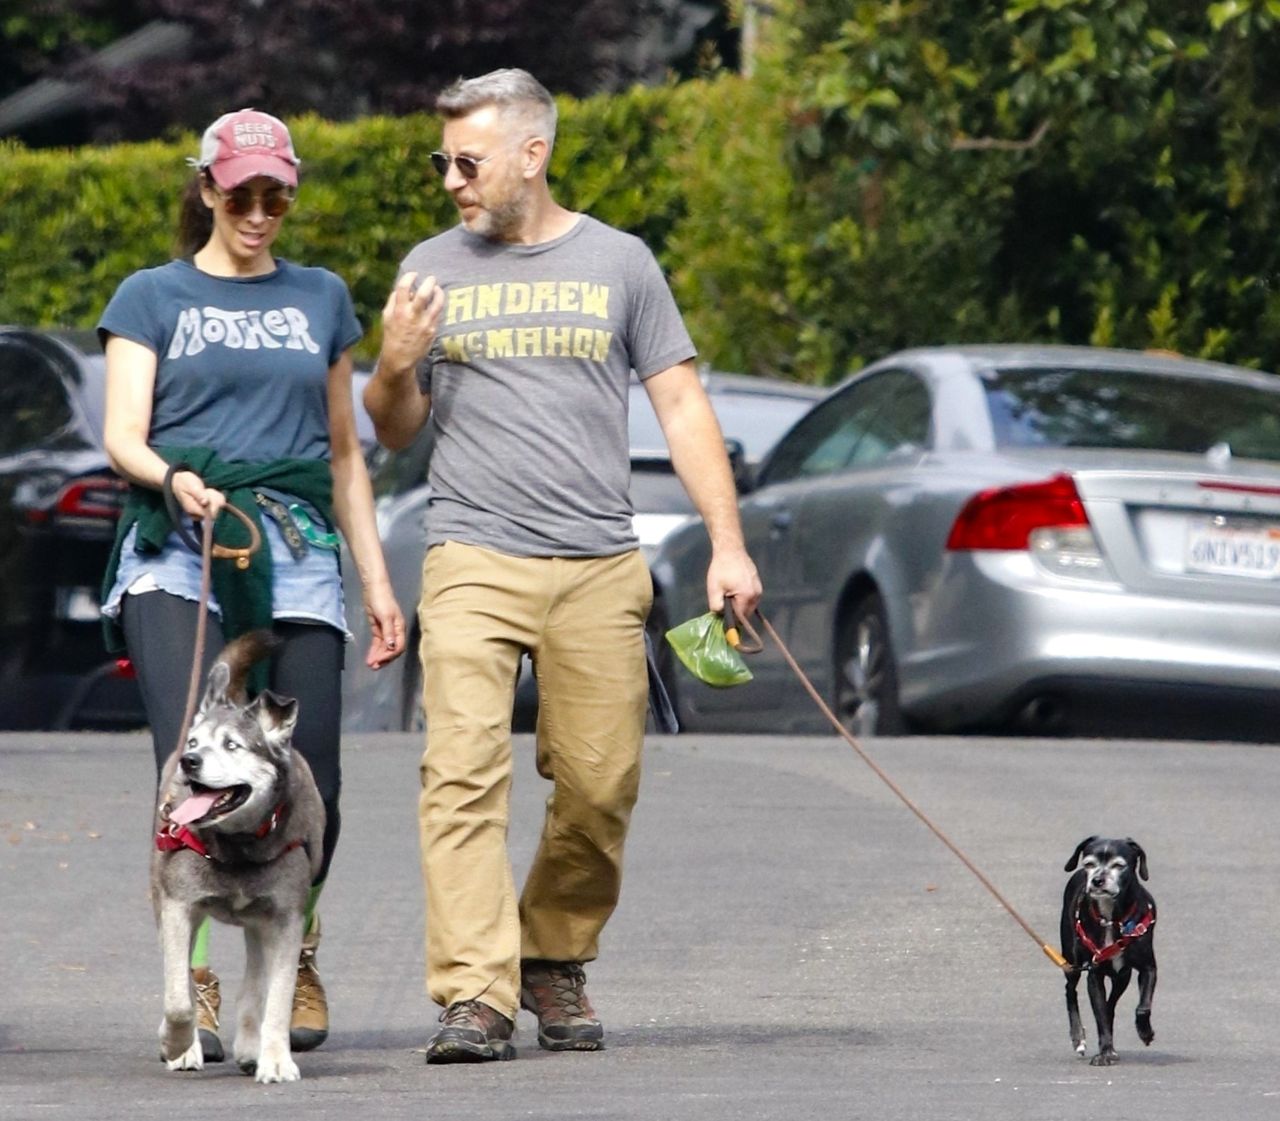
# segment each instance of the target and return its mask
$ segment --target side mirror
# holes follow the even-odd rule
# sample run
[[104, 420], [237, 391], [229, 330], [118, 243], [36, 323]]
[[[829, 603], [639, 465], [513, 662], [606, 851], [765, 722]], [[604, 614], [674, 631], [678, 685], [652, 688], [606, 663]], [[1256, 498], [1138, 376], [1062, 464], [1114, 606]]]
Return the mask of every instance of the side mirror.
[[736, 488], [739, 493], [746, 493], [751, 489], [753, 481], [751, 468], [747, 462], [744, 444], [738, 438], [725, 438], [726, 450]]

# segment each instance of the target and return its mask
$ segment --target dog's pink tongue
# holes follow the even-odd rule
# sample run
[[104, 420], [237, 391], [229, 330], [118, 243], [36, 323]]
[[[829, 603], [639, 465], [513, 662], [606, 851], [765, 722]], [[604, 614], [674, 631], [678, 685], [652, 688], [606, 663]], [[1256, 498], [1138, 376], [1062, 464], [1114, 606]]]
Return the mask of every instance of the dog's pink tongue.
[[184, 825], [200, 819], [208, 813], [218, 799], [221, 792], [213, 791], [209, 792], [194, 793], [170, 812], [170, 820], [179, 825]]

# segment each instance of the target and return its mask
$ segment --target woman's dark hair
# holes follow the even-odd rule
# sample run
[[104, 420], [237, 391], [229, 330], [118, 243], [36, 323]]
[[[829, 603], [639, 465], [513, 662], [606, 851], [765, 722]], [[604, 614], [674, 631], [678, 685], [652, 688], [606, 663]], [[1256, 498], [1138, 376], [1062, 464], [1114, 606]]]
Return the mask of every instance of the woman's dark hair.
[[205, 205], [201, 195], [201, 188], [209, 183], [207, 172], [200, 170], [189, 180], [180, 199], [177, 232], [174, 255], [185, 260], [191, 257], [209, 241], [213, 230], [213, 218], [211, 210]]

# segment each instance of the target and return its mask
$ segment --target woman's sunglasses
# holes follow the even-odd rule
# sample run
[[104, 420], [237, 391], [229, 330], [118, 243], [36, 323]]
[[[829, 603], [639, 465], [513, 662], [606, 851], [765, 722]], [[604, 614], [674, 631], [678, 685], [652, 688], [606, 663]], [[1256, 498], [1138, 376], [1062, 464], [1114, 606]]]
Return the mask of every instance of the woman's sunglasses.
[[434, 151], [429, 157], [434, 168], [442, 177], [447, 175], [451, 163], [457, 166], [460, 173], [468, 180], [473, 180], [477, 178], [480, 165], [491, 160], [493, 156], [487, 156], [479, 159], [464, 155], [451, 156], [441, 151]]
[[295, 197], [287, 191], [275, 189], [257, 193], [246, 187], [239, 187], [227, 192], [215, 187], [214, 192], [221, 201], [226, 212], [232, 216], [244, 216], [252, 213], [255, 205], [260, 205], [265, 216], [270, 219], [279, 218], [288, 211]]

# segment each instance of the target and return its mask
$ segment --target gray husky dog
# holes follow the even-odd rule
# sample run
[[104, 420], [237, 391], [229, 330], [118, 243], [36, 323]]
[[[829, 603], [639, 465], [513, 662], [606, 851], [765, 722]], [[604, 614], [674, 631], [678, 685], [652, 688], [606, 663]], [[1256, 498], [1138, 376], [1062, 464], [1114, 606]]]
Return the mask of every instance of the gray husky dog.
[[161, 776], [150, 881], [164, 961], [164, 1017], [160, 1029], [162, 1056], [170, 1070], [202, 1070], [204, 1058], [196, 1027], [195, 994], [188, 964], [194, 933], [206, 916], [244, 928], [247, 967], [238, 1001], [234, 1056], [241, 1070], [263, 1083], [296, 1081], [301, 1075], [290, 1053], [289, 1032], [293, 994], [309, 889], [321, 862], [325, 812], [308, 764], [290, 743], [297, 716], [297, 701], [266, 692], [249, 702], [244, 685], [249, 667], [280, 643], [269, 631], [256, 631], [230, 642], [210, 671], [206, 690], [186, 741], [169, 759]]

